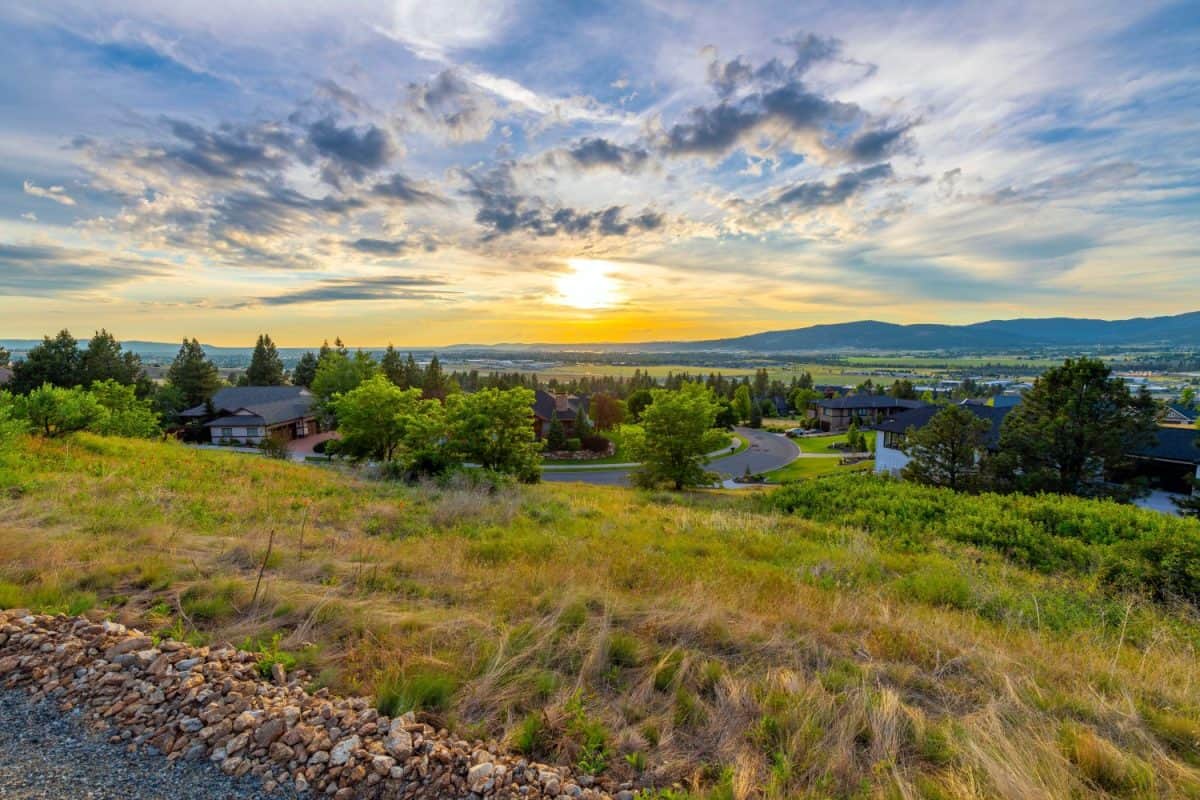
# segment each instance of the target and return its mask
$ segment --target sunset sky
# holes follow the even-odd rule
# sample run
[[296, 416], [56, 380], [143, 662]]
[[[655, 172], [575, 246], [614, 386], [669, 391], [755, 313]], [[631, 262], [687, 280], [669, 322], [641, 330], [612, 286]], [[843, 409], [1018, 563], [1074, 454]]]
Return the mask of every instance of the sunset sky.
[[123, 338], [249, 344], [263, 330], [285, 345], [308, 345], [339, 335], [352, 345], [628, 341], [715, 337], [852, 319], [951, 322], [1038, 315], [1117, 318], [1200, 310], [1200, 7], [1195, 2], [771, 3], [616, 2], [281, 0], [7, 0], [0, 16], [0, 337], [35, 337], [65, 326], [84, 337], [102, 325]]

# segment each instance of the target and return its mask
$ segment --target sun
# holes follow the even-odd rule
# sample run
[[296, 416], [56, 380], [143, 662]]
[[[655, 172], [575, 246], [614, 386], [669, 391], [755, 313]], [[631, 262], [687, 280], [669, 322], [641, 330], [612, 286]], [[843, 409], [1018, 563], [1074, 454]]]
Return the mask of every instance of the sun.
[[577, 309], [594, 310], [612, 307], [619, 301], [617, 280], [611, 275], [614, 268], [612, 263], [600, 260], [578, 259], [568, 259], [567, 263], [572, 271], [558, 278], [555, 283], [558, 293], [557, 302]]

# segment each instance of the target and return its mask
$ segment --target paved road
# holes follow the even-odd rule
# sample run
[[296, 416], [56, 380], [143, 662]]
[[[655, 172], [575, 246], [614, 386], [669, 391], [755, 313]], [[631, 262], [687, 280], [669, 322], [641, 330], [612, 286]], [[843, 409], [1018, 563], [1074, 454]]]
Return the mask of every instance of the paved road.
[[[740, 453], [711, 461], [707, 468], [729, 478], [742, 475], [748, 466], [752, 473], [766, 472], [786, 465], [801, 455], [798, 448], [789, 438], [759, 430], [739, 427], [735, 430], [747, 439], [749, 447]], [[542, 481], [567, 482], [580, 482], [605, 485], [629, 485], [629, 469], [613, 469], [563, 472], [543, 471]]]

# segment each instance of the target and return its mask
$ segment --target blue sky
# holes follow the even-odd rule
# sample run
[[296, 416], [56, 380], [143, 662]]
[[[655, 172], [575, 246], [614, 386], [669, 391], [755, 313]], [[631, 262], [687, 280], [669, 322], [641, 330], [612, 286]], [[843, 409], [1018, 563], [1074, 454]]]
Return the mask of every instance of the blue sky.
[[95, 0], [16, 2], [0, 10], [0, 336], [34, 336], [66, 325], [82, 336], [103, 325], [123, 337], [243, 343], [264, 329], [286, 344], [308, 344], [336, 335], [359, 344], [703, 338], [853, 319], [960, 322], [1031, 315], [1122, 317], [1196, 311], [1200, 292], [1200, 7], [1195, 3], [774, 3], [614, 2], [281, 2]]

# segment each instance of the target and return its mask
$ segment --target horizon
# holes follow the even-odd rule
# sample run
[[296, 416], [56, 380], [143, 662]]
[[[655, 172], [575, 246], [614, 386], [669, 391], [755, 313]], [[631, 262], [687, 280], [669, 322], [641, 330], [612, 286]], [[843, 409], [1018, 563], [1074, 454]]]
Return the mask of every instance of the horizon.
[[698, 341], [882, 317], [898, 324], [956, 324], [1029, 317], [1120, 318], [1178, 314], [1200, 289], [1200, 153], [1189, 133], [1200, 90], [1194, 58], [1200, 18], [1187, 3], [964, 4], [917, 8], [856, 3], [816, 10], [762, 0], [731, 14], [719, 7], [682, 0], [554, 10], [529, 0], [377, 3], [266, 2], [249, 7], [187, 1], [160, 8], [137, 0], [18, 2], [0, 8], [7, 113], [0, 125], [0, 316], [12, 330], [108, 329], [128, 340], [171, 341], [178, 330], [215, 346], [240, 346], [265, 331], [289, 348], [320, 330], [348, 341], [400, 341], [424, 349], [465, 343], [579, 345]]

